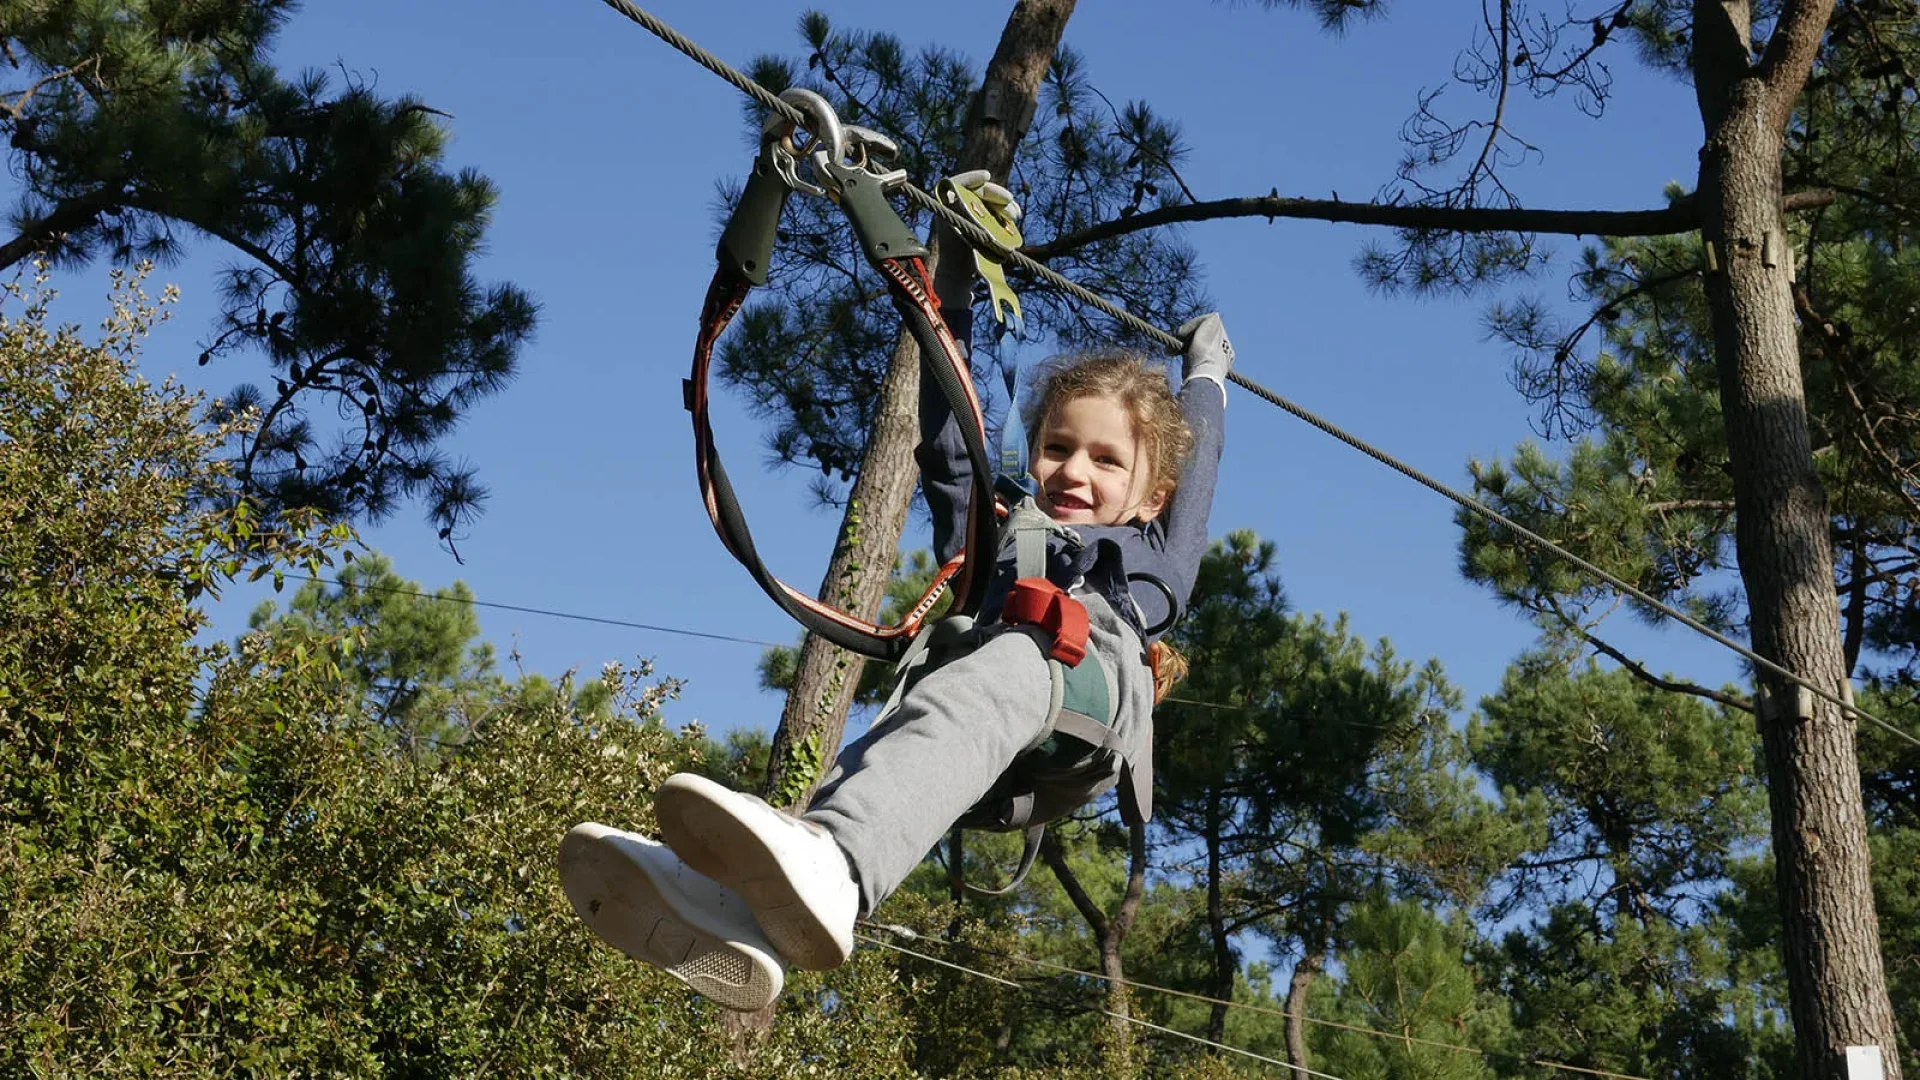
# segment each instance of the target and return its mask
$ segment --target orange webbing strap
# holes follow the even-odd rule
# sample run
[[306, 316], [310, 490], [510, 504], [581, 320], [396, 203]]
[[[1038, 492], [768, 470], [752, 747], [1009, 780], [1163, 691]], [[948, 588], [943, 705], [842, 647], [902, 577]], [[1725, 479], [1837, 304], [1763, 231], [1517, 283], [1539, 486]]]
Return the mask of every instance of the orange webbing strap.
[[899, 624], [886, 627], [837, 609], [773, 576], [759, 556], [714, 442], [709, 418], [709, 370], [715, 344], [740, 309], [753, 283], [723, 262], [708, 290], [693, 358], [692, 373], [685, 386], [685, 404], [692, 415], [699, 481], [708, 513], [722, 542], [776, 603], [809, 630], [842, 647], [872, 657], [893, 661], [901, 656], [951, 578], [957, 598], [954, 611], [969, 614], [977, 611], [992, 577], [997, 529], [983, 414], [966, 357], [941, 316], [923, 261], [917, 256], [876, 262], [896, 307], [927, 361], [926, 367], [958, 418], [974, 475], [963, 553], [941, 568], [930, 587]]
[[1070, 667], [1077, 666], [1086, 656], [1090, 624], [1086, 607], [1047, 577], [1025, 577], [1015, 581], [1004, 603], [1001, 619], [1005, 623], [1034, 625], [1045, 631], [1049, 638], [1048, 654], [1050, 658]]

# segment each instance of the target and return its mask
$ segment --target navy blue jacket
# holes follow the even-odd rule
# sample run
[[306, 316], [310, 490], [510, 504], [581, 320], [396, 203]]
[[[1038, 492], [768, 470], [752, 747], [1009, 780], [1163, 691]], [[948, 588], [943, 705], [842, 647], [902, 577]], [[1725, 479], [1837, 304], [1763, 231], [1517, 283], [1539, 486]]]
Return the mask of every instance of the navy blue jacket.
[[[1224, 388], [1210, 379], [1194, 379], [1183, 385], [1178, 398], [1196, 441], [1175, 492], [1164, 511], [1150, 523], [1109, 526], [1075, 525], [1074, 530], [1098, 555], [1086, 576], [1087, 584], [1098, 591], [1150, 641], [1172, 625], [1187, 605], [1208, 540], [1207, 526], [1224, 440]], [[919, 397], [920, 444], [914, 453], [921, 473], [923, 493], [931, 513], [936, 559], [943, 564], [964, 544], [966, 510], [972, 490], [972, 469], [955, 415], [923, 365]], [[970, 349], [973, 314], [965, 291], [944, 306], [944, 315], [957, 340]], [[1014, 574], [1011, 555], [1001, 558], [996, 581], [981, 614], [983, 619], [994, 618]], [[1071, 559], [1059, 537], [1050, 542], [1050, 577], [1065, 585], [1056, 575]], [[940, 290], [943, 302], [956, 291], [954, 274], [943, 272]], [[970, 253], [955, 242], [953, 257], [971, 263]], [[1165, 591], [1148, 581], [1143, 576], [1165, 583]], [[1007, 422], [1020, 423], [1017, 413]]]

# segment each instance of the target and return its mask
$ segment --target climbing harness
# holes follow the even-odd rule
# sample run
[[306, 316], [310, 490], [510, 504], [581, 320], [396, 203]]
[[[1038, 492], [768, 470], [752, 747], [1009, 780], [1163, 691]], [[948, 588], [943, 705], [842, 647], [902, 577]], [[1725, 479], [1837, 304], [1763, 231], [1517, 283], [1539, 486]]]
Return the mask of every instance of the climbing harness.
[[[796, 87], [781, 94], [781, 100], [803, 110], [811, 121], [812, 138], [801, 147], [799, 126], [777, 111], [765, 124], [755, 166], [717, 247], [718, 267], [707, 294], [684, 401], [693, 418], [699, 479], [709, 515], [722, 541], [775, 602], [809, 630], [840, 646], [878, 659], [899, 660], [950, 580], [956, 595], [955, 611], [977, 612], [992, 577], [992, 560], [969, 557], [994, 543], [997, 516], [981, 406], [972, 384], [969, 362], [942, 317], [924, 261], [927, 250], [887, 201], [886, 193], [905, 182], [906, 172], [889, 167], [898, 155], [895, 143], [874, 131], [841, 123], [824, 97]], [[819, 600], [774, 576], [761, 561], [714, 442], [709, 419], [708, 373], [714, 346], [754, 286], [764, 284], [781, 214], [791, 193], [829, 197], [846, 212], [866, 258], [881, 275], [896, 309], [918, 344], [938, 387], [957, 417], [975, 477], [962, 555], [940, 569], [930, 587], [899, 624], [889, 627], [867, 621]]]
[[979, 802], [959, 818], [954, 827], [1023, 834], [1023, 849], [1017, 867], [1006, 883], [996, 888], [965, 884], [968, 891], [999, 896], [1023, 882], [1038, 854], [1046, 824], [1082, 806], [1119, 781], [1121, 814], [1129, 824], [1146, 822], [1151, 810], [1151, 747], [1143, 747], [1139, 758], [1129, 755], [1115, 727], [1115, 712], [1103, 663], [1089, 647], [1090, 621], [1086, 607], [1047, 574], [1048, 536], [1059, 536], [1076, 555], [1065, 576], [1072, 582], [1089, 568], [1079, 536], [1069, 527], [1053, 521], [1029, 498], [1015, 505], [1002, 528], [1001, 551], [1012, 548], [1017, 575], [1001, 609], [998, 627], [981, 626], [969, 615], [948, 615], [927, 626], [898, 664], [893, 691], [874, 722], [876, 729], [890, 721], [919, 679], [982, 645], [990, 636], [1020, 625], [1040, 630], [1050, 683], [1048, 713], [1042, 736], [1020, 754]]
[[[1074, 531], [1049, 519], [1033, 500], [1023, 432], [1013, 408], [1017, 366], [1005, 361], [1010, 414], [1002, 430], [998, 469], [988, 461], [984, 418], [967, 357], [944, 320], [923, 260], [927, 250], [886, 201], [887, 192], [905, 181], [905, 171], [890, 168], [898, 148], [881, 134], [840, 122], [828, 102], [813, 92], [795, 87], [779, 97], [808, 115], [812, 137], [801, 146], [799, 125], [778, 111], [766, 122], [753, 171], [718, 244], [716, 274], [708, 292], [685, 398], [694, 424], [700, 483], [710, 517], [723, 542], [774, 601], [812, 632], [864, 655], [896, 662], [895, 689], [875, 725], [889, 721], [912, 686], [929, 671], [978, 647], [993, 631], [975, 624], [1002, 552], [1012, 550], [1017, 576], [1002, 605], [1000, 623], [1035, 627], [1044, 639], [1051, 689], [1044, 737], [1018, 757], [983, 800], [960, 819], [961, 826], [1026, 833], [1023, 855], [1012, 880], [994, 893], [1012, 889], [1026, 876], [1038, 852], [1044, 824], [1071, 811], [1121, 779], [1123, 817], [1145, 822], [1151, 797], [1150, 762], [1131, 760], [1114, 729], [1114, 711], [1102, 662], [1088, 650], [1089, 616], [1084, 605], [1048, 576], [1048, 538], [1058, 534], [1078, 556], [1064, 577], [1070, 583], [1082, 576], [1092, 563]], [[822, 602], [775, 577], [760, 559], [712, 438], [707, 378], [714, 346], [754, 286], [764, 284], [781, 213], [793, 192], [832, 199], [845, 210], [865, 255], [886, 281], [890, 297], [928, 361], [927, 367], [960, 424], [973, 476], [963, 553], [938, 571], [933, 583], [897, 626], [882, 627]], [[941, 185], [942, 197], [1011, 248], [1022, 241], [1010, 214], [950, 179]], [[996, 260], [974, 248], [976, 263], [988, 285], [995, 316], [1017, 334], [1021, 330], [1019, 301]], [[958, 599], [951, 614], [922, 626], [950, 578]]]

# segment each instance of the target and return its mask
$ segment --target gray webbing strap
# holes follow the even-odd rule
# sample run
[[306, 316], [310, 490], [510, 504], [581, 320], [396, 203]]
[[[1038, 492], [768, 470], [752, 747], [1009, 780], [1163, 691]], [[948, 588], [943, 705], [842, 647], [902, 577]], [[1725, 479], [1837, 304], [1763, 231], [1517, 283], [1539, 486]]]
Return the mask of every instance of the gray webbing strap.
[[1040, 509], [1032, 498], [1028, 496], [1015, 504], [1002, 528], [1005, 534], [1010, 534], [1014, 543], [1016, 574], [1017, 578], [1046, 577], [1048, 568], [1047, 541], [1049, 535], [1061, 535], [1077, 545], [1079, 541], [1078, 535], [1070, 528], [1053, 521]]
[[[1065, 735], [1102, 751], [1111, 751], [1124, 758], [1120, 739], [1102, 717], [1110, 717], [1111, 708], [1104, 673], [1096, 656], [1089, 654], [1073, 669], [1048, 656], [1050, 695], [1046, 724], [1034, 743], [1025, 749], [1029, 754], [1057, 735]], [[1003, 555], [1010, 537], [1017, 578], [1048, 577], [1048, 537], [1059, 534], [1078, 547], [1080, 539], [1072, 529], [1051, 520], [1030, 497], [1019, 500], [1003, 524]], [[988, 896], [1004, 895], [1021, 885], [1038, 857], [1046, 825], [1027, 825], [1035, 810], [1035, 796], [1029, 791], [1009, 797], [1004, 826], [1023, 830], [1023, 849], [1017, 866], [1007, 883], [994, 889], [964, 882], [967, 891]], [[887, 707], [891, 711], [911, 675], [903, 674]], [[909, 660], [924, 664], [921, 645], [917, 639]]]
[[[1025, 829], [1023, 835], [1023, 850], [1018, 864], [1013, 874], [1006, 884], [995, 889], [976, 885], [970, 882], [963, 883], [966, 890], [976, 894], [990, 896], [1002, 896], [1017, 888], [1028, 874], [1039, 853], [1045, 830], [1045, 825], [1038, 825]], [[1031, 814], [1032, 795], [1022, 796], [1026, 803], [1025, 812]]]

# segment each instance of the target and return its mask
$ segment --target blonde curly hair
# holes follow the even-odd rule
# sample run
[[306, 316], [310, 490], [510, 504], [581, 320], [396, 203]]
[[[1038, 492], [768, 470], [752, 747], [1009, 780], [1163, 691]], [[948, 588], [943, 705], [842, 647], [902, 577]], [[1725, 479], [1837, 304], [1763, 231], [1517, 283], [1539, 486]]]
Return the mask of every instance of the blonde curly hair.
[[1036, 378], [1022, 417], [1030, 441], [1036, 441], [1042, 424], [1059, 406], [1084, 397], [1103, 397], [1121, 404], [1131, 419], [1134, 433], [1149, 460], [1148, 497], [1170, 496], [1177, 487], [1187, 459], [1194, 445], [1194, 437], [1163, 367], [1136, 353], [1116, 350], [1069, 355], [1049, 361]]

